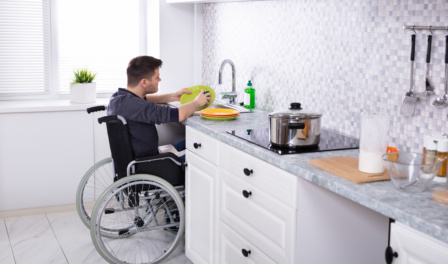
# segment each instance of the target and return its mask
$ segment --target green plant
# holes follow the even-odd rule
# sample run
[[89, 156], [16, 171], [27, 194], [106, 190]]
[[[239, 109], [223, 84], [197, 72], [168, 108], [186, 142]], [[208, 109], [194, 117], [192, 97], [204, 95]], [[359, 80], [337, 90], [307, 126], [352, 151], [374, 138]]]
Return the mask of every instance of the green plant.
[[76, 69], [78, 70], [74, 70], [74, 76], [72, 84], [73, 83], [90, 83], [95, 79], [96, 75], [97, 74], [92, 71], [90, 71], [86, 69]]

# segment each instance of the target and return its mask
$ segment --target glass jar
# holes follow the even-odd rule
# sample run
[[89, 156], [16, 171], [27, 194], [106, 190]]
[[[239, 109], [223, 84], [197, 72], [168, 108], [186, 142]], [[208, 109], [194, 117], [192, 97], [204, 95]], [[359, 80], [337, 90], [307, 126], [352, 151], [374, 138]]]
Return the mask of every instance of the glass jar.
[[385, 169], [382, 158], [382, 155], [387, 152], [387, 144], [389, 125], [389, 116], [384, 114], [368, 112], [363, 112], [361, 115], [361, 126], [358, 169], [363, 172], [368, 173], [381, 173], [385, 171]]
[[437, 176], [442, 177], [446, 177], [447, 171], [447, 166], [448, 146], [448, 139], [442, 138], [444, 139], [437, 139], [437, 156], [440, 158], [444, 159], [444, 160], [438, 172], [437, 171]]

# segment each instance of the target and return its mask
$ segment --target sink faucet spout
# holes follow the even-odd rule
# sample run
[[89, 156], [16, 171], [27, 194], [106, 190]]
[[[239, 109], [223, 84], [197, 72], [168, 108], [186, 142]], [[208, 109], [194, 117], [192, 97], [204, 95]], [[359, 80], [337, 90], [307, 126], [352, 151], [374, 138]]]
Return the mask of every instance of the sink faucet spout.
[[219, 70], [218, 83], [221, 84], [222, 84], [222, 72], [224, 67], [227, 63], [231, 66], [232, 74], [232, 92], [225, 92], [221, 93], [222, 99], [228, 98], [230, 103], [235, 103], [235, 97], [237, 96], [235, 88], [235, 66], [233, 62], [229, 59], [227, 59], [222, 62], [222, 63]]

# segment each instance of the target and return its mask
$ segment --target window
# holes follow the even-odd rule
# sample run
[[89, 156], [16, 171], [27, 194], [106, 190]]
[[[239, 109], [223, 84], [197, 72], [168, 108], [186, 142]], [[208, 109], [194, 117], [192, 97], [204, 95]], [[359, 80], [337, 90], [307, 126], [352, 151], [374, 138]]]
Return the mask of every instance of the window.
[[33, 0], [5, 0], [0, 2], [0, 96], [7, 95], [25, 95], [48, 94], [51, 81], [50, 76], [50, 50], [49, 1]]
[[18, 98], [58, 98], [68, 96], [70, 84], [73, 77], [73, 70], [80, 68], [86, 68], [97, 73], [96, 82], [98, 95], [109, 95], [120, 87], [126, 87], [126, 67], [130, 59], [138, 55], [147, 54], [147, 11], [158, 6], [147, 7], [159, 1], [139, 0], [1, 0], [0, 5], [0, 99]]

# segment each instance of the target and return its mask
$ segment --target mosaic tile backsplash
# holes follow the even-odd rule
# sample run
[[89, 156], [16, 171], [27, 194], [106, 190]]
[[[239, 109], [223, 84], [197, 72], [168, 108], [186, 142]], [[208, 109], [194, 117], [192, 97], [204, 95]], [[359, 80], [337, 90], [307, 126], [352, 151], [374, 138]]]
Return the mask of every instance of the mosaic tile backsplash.
[[[397, 0], [393, 1], [379, 0], [277, 0], [207, 4], [203, 4], [203, 84], [214, 87], [217, 92], [231, 91], [231, 67], [226, 65], [223, 72], [223, 85], [218, 85], [218, 73], [222, 60], [229, 59], [234, 62], [236, 69], [237, 102], [243, 102], [243, 91], [249, 79], [256, 90], [256, 107], [272, 111], [288, 108], [291, 102], [300, 102], [305, 110], [323, 113], [322, 126], [358, 138], [360, 133], [360, 112], [365, 111], [388, 113], [390, 117], [389, 145], [397, 147], [404, 151], [422, 151], [424, 134], [436, 134], [447, 133], [447, 109], [434, 108], [431, 101], [444, 93], [445, 69], [445, 36], [448, 32], [444, 30], [433, 31], [432, 51], [430, 69], [430, 80], [436, 90], [436, 97], [419, 100], [413, 117], [404, 117], [399, 114], [405, 94], [410, 89], [410, 67], [411, 31], [403, 29], [403, 25], [438, 26], [448, 26], [448, 0]], [[414, 80], [414, 92], [425, 91], [426, 49], [428, 31], [417, 29]]]

